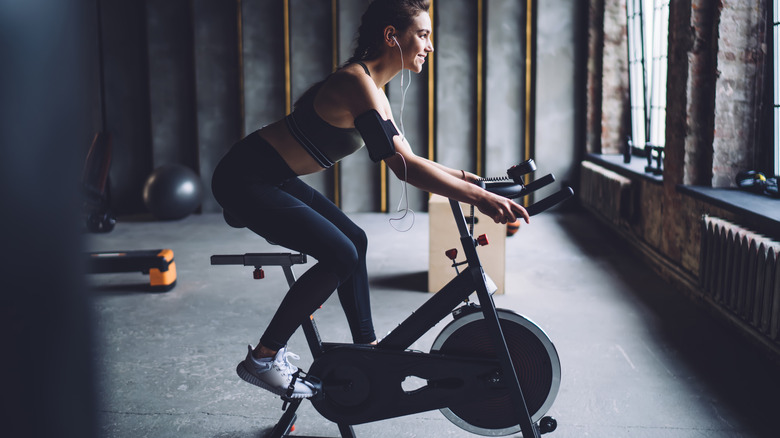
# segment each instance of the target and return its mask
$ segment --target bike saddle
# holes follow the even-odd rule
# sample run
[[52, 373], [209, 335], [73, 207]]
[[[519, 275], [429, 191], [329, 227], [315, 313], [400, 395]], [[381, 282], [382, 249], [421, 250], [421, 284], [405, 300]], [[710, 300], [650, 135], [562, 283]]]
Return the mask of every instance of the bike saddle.
[[[242, 221], [229, 213], [223, 209], [223, 217], [226, 223], [230, 226], [239, 229], [247, 227]], [[278, 244], [266, 238], [267, 243], [274, 245], [278, 245]]]
[[223, 208], [223, 217], [227, 224], [232, 227], [235, 228], [245, 228], [246, 225], [234, 216], [229, 213], [225, 210]]

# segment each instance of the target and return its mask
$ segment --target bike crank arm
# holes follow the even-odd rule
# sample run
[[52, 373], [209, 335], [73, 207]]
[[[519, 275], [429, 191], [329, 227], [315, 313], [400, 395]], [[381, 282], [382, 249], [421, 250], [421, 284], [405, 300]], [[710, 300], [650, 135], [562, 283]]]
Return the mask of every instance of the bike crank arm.
[[[508, 392], [496, 360], [406, 351], [390, 351], [345, 345], [329, 350], [314, 362], [308, 373], [322, 379], [323, 389], [322, 397], [312, 400], [313, 405], [321, 415], [333, 422], [354, 425], [471, 403], [476, 400], [492, 398], [498, 392]], [[420, 387], [405, 388], [405, 380], [411, 377], [426, 384]]]

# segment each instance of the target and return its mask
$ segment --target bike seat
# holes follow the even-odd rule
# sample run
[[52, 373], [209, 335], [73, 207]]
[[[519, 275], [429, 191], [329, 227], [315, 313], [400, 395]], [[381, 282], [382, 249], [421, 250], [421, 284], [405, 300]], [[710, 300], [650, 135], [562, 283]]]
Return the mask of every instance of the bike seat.
[[[227, 212], [228, 211], [223, 210], [223, 217], [226, 223], [230, 226], [239, 229], [247, 227], [243, 222], [234, 216]], [[275, 245], [280, 245], [268, 239], [265, 240], [270, 244]]]
[[223, 217], [227, 224], [232, 227], [235, 228], [245, 228], [246, 226], [245, 224], [235, 217], [231, 215], [231, 214], [224, 210], [223, 211]]

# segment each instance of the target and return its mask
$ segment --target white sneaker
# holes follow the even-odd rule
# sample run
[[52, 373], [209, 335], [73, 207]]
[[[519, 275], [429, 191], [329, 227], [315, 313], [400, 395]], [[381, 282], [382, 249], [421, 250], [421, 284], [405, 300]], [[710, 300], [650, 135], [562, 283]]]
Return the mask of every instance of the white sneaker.
[[[286, 347], [279, 350], [274, 358], [253, 359], [252, 354], [253, 347], [249, 344], [246, 358], [238, 364], [236, 371], [239, 377], [245, 381], [279, 395], [286, 395], [294, 373], [300, 369], [289, 362], [288, 358], [299, 360], [299, 356], [286, 350]], [[311, 398], [315, 393], [314, 387], [309, 383], [299, 378], [295, 380], [294, 390], [290, 398]]]

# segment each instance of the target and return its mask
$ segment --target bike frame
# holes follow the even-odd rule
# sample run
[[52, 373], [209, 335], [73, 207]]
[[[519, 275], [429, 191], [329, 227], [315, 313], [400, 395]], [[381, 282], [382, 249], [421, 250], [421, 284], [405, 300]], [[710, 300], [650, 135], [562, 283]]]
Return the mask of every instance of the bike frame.
[[[466, 261], [457, 265], [466, 265], [458, 275], [432, 296], [375, 346], [358, 346], [351, 344], [322, 342], [313, 316], [302, 323], [302, 327], [314, 360], [313, 370], [317, 364], [317, 360], [329, 351], [338, 349], [345, 351], [359, 350], [362, 355], [387, 355], [393, 352], [403, 352], [465, 301], [475, 292], [496, 353], [495, 357], [510, 395], [517, 421], [524, 438], [541, 438], [540, 426], [532, 420], [500, 323], [497, 310], [488, 286], [488, 281], [476, 250], [477, 243], [469, 230], [466, 218], [458, 202], [450, 199], [450, 205], [459, 234]], [[256, 278], [262, 278], [261, 267], [265, 265], [275, 265], [283, 267], [289, 286], [295, 282], [292, 265], [307, 262], [304, 254], [277, 253], [237, 255], [214, 255], [211, 259], [211, 265], [228, 264], [240, 264], [256, 267]], [[519, 178], [524, 174], [536, 169], [532, 159], [508, 170], [508, 174], [516, 183], [499, 183], [494, 186], [495, 192], [511, 198], [523, 196], [554, 181], [554, 176], [548, 175], [525, 186]], [[290, 431], [296, 418], [296, 411], [303, 399], [288, 399], [283, 396], [285, 412], [271, 433], [270, 438], [280, 438]], [[526, 208], [530, 215], [534, 215], [570, 197], [574, 192], [568, 187]], [[338, 422], [338, 428], [343, 438], [355, 438], [352, 425]], [[385, 418], [392, 418], [410, 413], [393, 410]], [[432, 357], [429, 353], [419, 353], [423, 356]]]
[[[538, 426], [533, 423], [499, 321], [497, 312], [476, 248], [475, 240], [469, 232], [465, 216], [458, 201], [450, 200], [453, 216], [456, 222], [466, 260], [465, 268], [453, 279], [424, 303], [373, 348], [380, 350], [402, 351], [407, 349], [467, 299], [472, 293], [476, 292], [479, 304], [490, 331], [490, 337], [494, 343], [498, 362], [510, 392], [520, 428], [524, 437], [540, 437]], [[352, 344], [322, 343], [313, 318], [303, 323], [304, 333], [314, 358], [318, 358], [328, 349]], [[365, 350], [363, 354], [371, 354], [371, 350]]]

